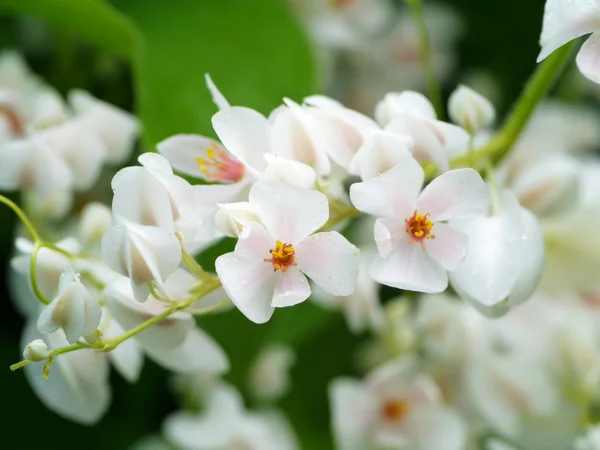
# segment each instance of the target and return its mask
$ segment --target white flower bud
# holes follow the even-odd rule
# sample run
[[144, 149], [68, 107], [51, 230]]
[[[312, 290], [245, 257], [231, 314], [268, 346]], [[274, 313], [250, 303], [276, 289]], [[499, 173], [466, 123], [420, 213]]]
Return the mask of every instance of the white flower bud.
[[491, 102], [483, 96], [467, 86], [461, 85], [451, 94], [449, 101], [449, 114], [453, 122], [465, 128], [468, 132], [472, 134], [489, 126], [495, 120], [495, 109]]
[[90, 292], [81, 282], [78, 275], [71, 269], [65, 269], [59, 281], [59, 291], [57, 297], [43, 309], [38, 319], [37, 325], [40, 332], [50, 334], [62, 328], [69, 342], [74, 343], [81, 337], [93, 335], [99, 325], [102, 315], [102, 311], [99, 304]]
[[50, 353], [47, 344], [41, 339], [35, 339], [28, 344], [25, 348], [23, 354], [24, 359], [32, 361], [42, 361], [47, 359]]
[[404, 91], [400, 93], [389, 93], [376, 105], [375, 112], [376, 121], [383, 127], [398, 117], [405, 113], [412, 114], [432, 119], [436, 119], [436, 114], [433, 106], [429, 100], [423, 95], [417, 92], [411, 91]]
[[109, 207], [101, 203], [94, 202], [86, 205], [82, 212], [79, 225], [79, 234], [83, 243], [87, 245], [94, 245], [100, 243], [105, 232], [109, 230], [113, 225], [112, 212]]
[[221, 208], [217, 212], [215, 216], [215, 221], [218, 229], [227, 236], [238, 238], [245, 225], [251, 222], [260, 222], [260, 219], [249, 202], [236, 202], [238, 203], [221, 204], [217, 205]]

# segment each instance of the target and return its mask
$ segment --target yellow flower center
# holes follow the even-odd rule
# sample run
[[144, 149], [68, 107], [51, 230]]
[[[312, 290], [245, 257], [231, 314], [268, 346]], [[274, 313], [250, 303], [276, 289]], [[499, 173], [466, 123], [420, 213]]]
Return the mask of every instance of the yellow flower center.
[[280, 241], [276, 241], [275, 248], [270, 250], [271, 258], [265, 258], [264, 261], [272, 264], [275, 271], [281, 270], [282, 272], [286, 272], [289, 267], [296, 265], [295, 258], [295, 250], [293, 246], [289, 244], [283, 243]]
[[402, 399], [391, 399], [384, 404], [381, 410], [381, 414], [386, 421], [393, 422], [399, 422], [405, 417], [408, 412], [410, 408], [408, 402]]
[[424, 240], [429, 239], [435, 239], [435, 236], [431, 232], [434, 224], [429, 219], [430, 214], [428, 213], [424, 215], [420, 214], [415, 209], [413, 216], [405, 220], [406, 226], [406, 232], [410, 235], [411, 242], [415, 241], [419, 242], [424, 249]]
[[229, 154], [217, 144], [213, 143], [214, 148], [210, 148], [205, 151], [206, 157], [199, 157], [195, 158], [199, 166], [201, 172], [207, 181], [212, 182], [238, 182], [243, 178], [245, 170], [243, 165]]

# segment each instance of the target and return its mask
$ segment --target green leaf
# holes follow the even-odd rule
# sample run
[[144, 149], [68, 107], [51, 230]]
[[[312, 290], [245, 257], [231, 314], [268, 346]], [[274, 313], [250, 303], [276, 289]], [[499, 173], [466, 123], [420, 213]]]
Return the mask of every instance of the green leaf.
[[114, 0], [115, 6], [129, 16], [141, 30], [145, 46], [139, 58], [136, 76], [138, 111], [145, 126], [147, 144], [153, 146], [162, 139], [177, 133], [212, 133], [210, 117], [217, 111], [205, 86], [204, 74], [209, 72], [215, 83], [232, 104], [251, 107], [265, 114], [282, 102], [283, 96], [299, 99], [315, 91], [315, 64], [307, 42], [298, 27], [281, 2], [274, 0], [195, 0], [172, 2], [167, 6], [163, 0]]
[[44, 20], [64, 30], [72, 32], [103, 49], [111, 51], [122, 56], [133, 57], [140, 45], [136, 28], [128, 19], [106, 3], [100, 0], [0, 0], [0, 13], [9, 13], [27, 15], [31, 15]]

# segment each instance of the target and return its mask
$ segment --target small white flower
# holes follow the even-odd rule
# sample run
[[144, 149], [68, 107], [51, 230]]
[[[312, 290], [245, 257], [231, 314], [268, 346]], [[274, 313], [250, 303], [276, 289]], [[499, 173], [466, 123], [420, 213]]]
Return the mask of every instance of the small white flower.
[[215, 216], [215, 221], [218, 229], [225, 235], [231, 237], [239, 238], [244, 226], [252, 222], [260, 222], [260, 219], [254, 207], [248, 202], [240, 202], [236, 203], [219, 204], [219, 209]]
[[466, 425], [457, 413], [443, 405], [440, 391], [434, 381], [424, 374], [419, 374], [417, 366], [411, 360], [395, 360], [378, 368], [363, 381], [345, 378], [334, 380], [329, 390], [334, 435], [338, 450], [355, 450], [375, 447], [396, 448], [409, 448], [433, 450], [461, 450], [465, 448], [467, 437]]
[[102, 316], [101, 308], [98, 302], [81, 282], [78, 275], [71, 269], [66, 269], [61, 276], [59, 283], [59, 289], [57, 297], [48, 305], [41, 312], [37, 322], [39, 330], [43, 333], [50, 334], [62, 328], [69, 342], [74, 343], [82, 337], [92, 339], [100, 323]]
[[221, 256], [216, 260], [216, 270], [228, 295], [243, 314], [256, 323], [263, 323], [269, 320], [275, 308], [295, 305], [310, 297], [311, 290], [305, 275], [333, 295], [349, 295], [354, 291], [358, 269], [358, 249], [337, 232], [313, 233], [326, 223], [328, 216], [328, 205], [326, 197], [321, 192], [300, 189], [274, 182], [258, 182], [251, 188], [249, 200], [261, 221], [245, 225], [234, 251]]
[[35, 339], [28, 344], [25, 348], [23, 354], [24, 359], [32, 361], [42, 361], [47, 359], [50, 354], [48, 347], [44, 340], [40, 339]]
[[206, 407], [202, 414], [187, 412], [179, 412], [168, 417], [164, 425], [164, 432], [168, 440], [179, 447], [191, 450], [233, 449], [240, 448], [251, 450], [298, 450], [298, 445], [292, 430], [286, 420], [279, 414], [275, 412], [249, 412], [245, 410], [241, 396], [234, 388], [222, 382], [205, 395], [204, 403]]
[[286, 394], [290, 387], [291, 381], [289, 371], [296, 361], [296, 356], [292, 348], [282, 344], [272, 344], [262, 350], [256, 359], [251, 369], [249, 382], [251, 390], [255, 397], [262, 401], [271, 402], [276, 401]]
[[350, 196], [355, 208], [379, 218], [375, 223], [374, 234], [379, 254], [375, 257], [371, 266], [371, 276], [380, 283], [398, 288], [429, 293], [443, 292], [448, 286], [448, 272], [455, 269], [465, 256], [469, 243], [469, 237], [445, 222], [454, 219], [476, 217], [488, 212], [490, 201], [489, 188], [474, 169], [452, 170], [435, 179], [421, 192], [424, 180], [423, 168], [413, 158], [407, 157], [395, 167], [378, 177], [351, 186]]
[[415, 142], [412, 138], [383, 131], [374, 132], [369, 138], [368, 137], [353, 158], [349, 168], [349, 172], [356, 175], [360, 175], [363, 181], [373, 178], [389, 170], [405, 159], [412, 151]]
[[542, 274], [545, 257], [543, 233], [537, 218], [530, 212], [522, 208], [513, 194], [508, 191], [500, 191], [498, 195], [498, 210], [487, 216], [451, 222], [452, 226], [470, 236], [470, 248], [468, 254], [450, 274], [451, 283], [460, 296], [471, 303], [474, 307], [487, 316], [496, 316], [505, 314], [512, 308], [526, 301], [536, 289]]
[[461, 85], [450, 95], [448, 107], [449, 114], [454, 123], [458, 124], [472, 134], [477, 132], [490, 126], [495, 118], [495, 110], [491, 102], [486, 98], [472, 89], [464, 85]]
[[557, 49], [572, 40], [584, 35], [593, 34], [582, 47], [577, 56], [577, 64], [582, 74], [596, 83], [600, 83], [600, 66], [598, 62], [600, 35], [600, 3], [594, 0], [546, 0], [542, 33], [540, 39], [541, 51], [538, 57], [539, 63]]

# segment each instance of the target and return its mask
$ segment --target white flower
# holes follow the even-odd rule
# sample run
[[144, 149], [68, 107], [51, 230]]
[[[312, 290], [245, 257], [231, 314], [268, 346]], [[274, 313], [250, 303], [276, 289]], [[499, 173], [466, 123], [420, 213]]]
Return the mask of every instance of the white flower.
[[75, 112], [78, 122], [99, 137], [106, 147], [107, 153], [107, 160], [112, 163], [121, 163], [128, 158], [139, 131], [139, 127], [136, 117], [112, 105], [95, 98], [85, 91], [74, 90], [69, 93], [69, 102]]
[[[26, 378], [32, 389], [46, 407], [55, 413], [69, 420], [79, 423], [89, 425], [96, 423], [108, 409], [111, 397], [109, 378], [109, 365], [106, 355], [91, 349], [83, 349], [74, 352], [63, 354], [53, 360], [48, 382], [44, 380], [43, 373], [44, 363], [29, 364], [23, 368]], [[44, 338], [50, 349], [57, 349], [69, 345], [61, 330], [49, 335], [42, 335], [37, 329], [35, 321], [29, 320], [23, 332], [22, 339], [22, 346], [35, 339]]]
[[226, 236], [238, 238], [243, 229], [244, 226], [252, 222], [260, 222], [260, 219], [255, 209], [249, 202], [239, 202], [235, 203], [218, 204], [219, 208], [215, 216], [215, 221], [218, 229]]
[[363, 381], [345, 378], [334, 380], [329, 391], [334, 435], [338, 450], [360, 450], [373, 447], [406, 448], [425, 450], [462, 450], [466, 447], [467, 433], [465, 424], [459, 415], [443, 405], [440, 391], [434, 381], [424, 374], [420, 374], [414, 362], [409, 360], [395, 360], [377, 369]]
[[594, 426], [590, 426], [586, 431], [585, 435], [576, 440], [574, 447], [575, 450], [596, 450], [600, 449], [600, 426], [596, 425]]
[[285, 395], [290, 388], [291, 382], [289, 371], [296, 361], [296, 355], [292, 348], [282, 344], [272, 344], [262, 349], [255, 360], [250, 372], [249, 383], [253, 394], [257, 399], [268, 402], [272, 402], [276, 401]]
[[44, 340], [40, 339], [35, 339], [25, 346], [23, 353], [23, 357], [25, 360], [36, 361], [42, 361], [47, 359], [50, 354], [48, 347]]
[[164, 425], [164, 433], [168, 440], [179, 447], [191, 450], [205, 450], [241, 448], [251, 450], [298, 450], [298, 445], [292, 430], [283, 417], [275, 412], [246, 412], [240, 394], [230, 386], [222, 383], [206, 394], [205, 402], [206, 408], [202, 414], [187, 412], [179, 412], [172, 415], [167, 419]]
[[495, 110], [491, 102], [486, 98], [472, 89], [464, 85], [461, 85], [450, 95], [448, 107], [449, 114], [454, 123], [458, 124], [472, 134], [477, 132], [490, 126], [495, 118]]
[[337, 232], [313, 233], [325, 224], [328, 218], [328, 206], [326, 197], [320, 192], [300, 189], [274, 182], [259, 182], [252, 187], [249, 198], [250, 204], [255, 206], [260, 223], [254, 222], [244, 227], [234, 251], [216, 259], [216, 270], [228, 295], [241, 312], [254, 322], [261, 323], [268, 321], [276, 307], [292, 306], [304, 301], [310, 296], [311, 290], [305, 275], [309, 276], [315, 283], [333, 295], [349, 295], [354, 291], [359, 262], [358, 249]]
[[[154, 361], [172, 371], [179, 373], [193, 373], [202, 372], [216, 374], [222, 374], [228, 370], [229, 364], [226, 355], [217, 343], [203, 331], [197, 328], [193, 316], [187, 312], [180, 311], [173, 314], [159, 323], [136, 335], [135, 339], [143, 351]], [[104, 291], [103, 296], [113, 319], [126, 331], [135, 327], [169, 309], [169, 305], [150, 296], [142, 303], [136, 302], [131, 288], [126, 279], [120, 278], [111, 283]], [[165, 294], [172, 300], [183, 300], [191, 295], [189, 291], [196, 280], [188, 273], [179, 269], [164, 282]]]
[[465, 256], [469, 243], [469, 236], [442, 222], [456, 219], [480, 216], [488, 211], [490, 200], [489, 188], [474, 169], [452, 170], [435, 179], [421, 192], [424, 179], [423, 169], [413, 158], [407, 157], [394, 168], [375, 178], [351, 186], [350, 196], [355, 208], [379, 218], [375, 223], [374, 234], [379, 254], [375, 257], [371, 266], [371, 276], [380, 283], [398, 288], [429, 293], [443, 292], [448, 286], [448, 272], [455, 269]]
[[600, 66], [598, 62], [600, 34], [596, 33], [600, 30], [600, 4], [595, 0], [546, 0], [542, 33], [540, 39], [541, 51], [538, 57], [538, 63], [544, 59], [557, 49], [572, 40], [587, 34], [593, 34], [582, 47], [577, 56], [577, 64], [581, 72], [588, 78], [596, 83], [600, 83]]
[[92, 341], [102, 316], [102, 311], [98, 302], [81, 282], [78, 274], [69, 268], [64, 271], [60, 278], [58, 296], [42, 310], [37, 322], [39, 330], [45, 334], [50, 334], [62, 328], [68, 341], [74, 344], [81, 336]]
[[470, 249], [466, 256], [450, 274], [450, 278], [452, 285], [462, 298], [469, 301], [474, 307], [487, 316], [498, 316], [506, 313], [512, 308], [527, 300], [536, 289], [543, 271], [545, 256], [543, 232], [536, 217], [530, 212], [520, 206], [514, 195], [509, 191], [500, 191], [498, 195], [497, 209], [488, 216], [482, 216], [477, 218], [453, 221], [452, 226], [470, 236]]
[[419, 162], [430, 161], [436, 164], [440, 171], [446, 171], [449, 167], [448, 159], [464, 153], [467, 149], [470, 135], [462, 128], [436, 119], [435, 111], [430, 101], [420, 93], [411, 91], [405, 91], [401, 93], [389, 93], [377, 107], [376, 114], [379, 118], [380, 123], [385, 124], [384, 131], [409, 137], [413, 140], [412, 154]]
[[149, 295], [148, 283], [154, 282], [159, 290], [163, 292], [163, 281], [179, 266], [181, 259], [181, 245], [173, 231], [156, 226], [149, 226], [139, 225], [130, 221], [115, 217], [117, 224], [110, 229], [104, 236], [102, 240], [102, 257], [106, 264], [114, 271], [129, 278], [136, 297], [141, 302]]

